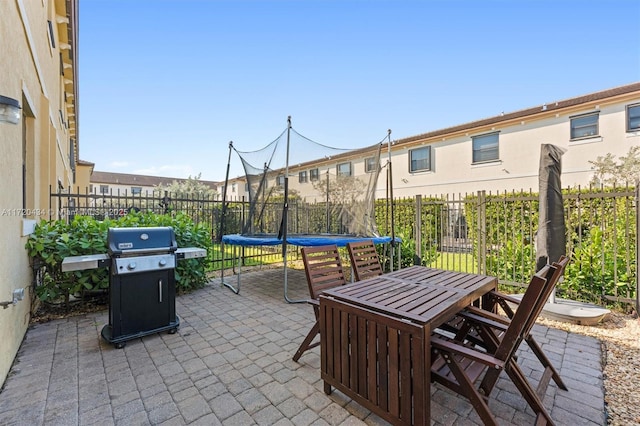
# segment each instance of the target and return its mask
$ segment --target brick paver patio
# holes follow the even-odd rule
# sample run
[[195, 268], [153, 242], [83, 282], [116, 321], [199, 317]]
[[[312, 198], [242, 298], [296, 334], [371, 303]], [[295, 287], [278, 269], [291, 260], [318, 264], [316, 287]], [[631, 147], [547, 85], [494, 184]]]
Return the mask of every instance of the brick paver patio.
[[[242, 274], [241, 294], [236, 295], [215, 280], [203, 289], [178, 297], [175, 307], [182, 321], [178, 333], [154, 335], [128, 342], [124, 349], [116, 349], [100, 339], [100, 330], [108, 322], [107, 311], [33, 325], [28, 332], [0, 396], [0, 424], [5, 425], [150, 425], [251, 425], [330, 425], [387, 424], [336, 390], [329, 396], [324, 394], [319, 368], [320, 360], [317, 348], [304, 354], [298, 364], [290, 359], [313, 323], [313, 311], [307, 304], [287, 304], [283, 298], [283, 269], [267, 269]], [[605, 425], [605, 416], [600, 343], [597, 339], [536, 325], [534, 335], [561, 373], [570, 390], [566, 392], [550, 385], [544, 402], [556, 423], [562, 425]], [[481, 424], [470, 403], [438, 385], [432, 385], [432, 425]], [[533, 424], [534, 418], [531, 410], [508, 379], [502, 376], [489, 404], [503, 425]], [[534, 384], [541, 373], [541, 366], [524, 343], [518, 360]], [[304, 272], [289, 270], [289, 295], [299, 299], [307, 296]]]

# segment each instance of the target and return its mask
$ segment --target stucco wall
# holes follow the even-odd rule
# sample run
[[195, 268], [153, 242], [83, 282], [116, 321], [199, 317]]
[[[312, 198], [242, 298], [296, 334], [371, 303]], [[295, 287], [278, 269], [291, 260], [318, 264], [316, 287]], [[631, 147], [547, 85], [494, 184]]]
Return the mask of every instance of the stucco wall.
[[[54, 0], [35, 1], [27, 0], [0, 1], [0, 94], [18, 100], [21, 104], [24, 115], [18, 124], [0, 123], [0, 243], [0, 301], [11, 300], [14, 289], [25, 288], [25, 296], [23, 300], [4, 309], [0, 307], [0, 341], [2, 345], [0, 352], [0, 386], [5, 379], [29, 324], [32, 276], [29, 258], [24, 247], [35, 222], [47, 216], [49, 184], [59, 177], [68, 181], [70, 128], [60, 123], [60, 110], [64, 120], [68, 120], [67, 109], [63, 100], [65, 87], [60, 72], [60, 40], [56, 39], [56, 48], [52, 46], [47, 20], [51, 19], [54, 23], [54, 37], [58, 37], [59, 25], [67, 25], [56, 22], [56, 16], [66, 16], [66, 10], [56, 10]], [[26, 143], [26, 167], [25, 192], [26, 204], [23, 203], [23, 139]], [[55, 152], [50, 149], [50, 140], [58, 140], [59, 146]], [[63, 7], [65, 3], [58, 2], [57, 7]]]
[[[524, 121], [502, 127], [488, 128], [475, 133], [447, 138], [443, 141], [431, 142], [432, 170], [426, 172], [408, 173], [409, 149], [421, 146], [417, 145], [393, 151], [394, 196], [404, 196], [474, 192], [481, 189], [489, 191], [538, 190], [538, 172], [541, 144], [548, 143], [567, 149], [562, 158], [562, 187], [588, 185], [593, 173], [590, 162], [610, 152], [618, 157], [625, 155], [631, 146], [640, 144], [640, 132], [626, 133], [626, 105], [640, 102], [640, 95], [636, 94], [635, 98], [619, 100], [611, 104], [586, 105], [569, 112], [535, 121]], [[499, 131], [499, 161], [476, 165], [472, 164], [472, 136]], [[599, 136], [578, 141], [570, 141], [570, 116], [599, 110]], [[380, 180], [377, 196], [384, 196], [384, 180]]]

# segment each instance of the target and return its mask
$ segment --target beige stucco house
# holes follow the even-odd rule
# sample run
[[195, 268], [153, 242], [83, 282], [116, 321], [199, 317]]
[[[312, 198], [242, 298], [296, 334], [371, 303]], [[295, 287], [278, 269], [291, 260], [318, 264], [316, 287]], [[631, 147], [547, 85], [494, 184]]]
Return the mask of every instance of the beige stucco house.
[[628, 153], [630, 147], [640, 144], [640, 82], [564, 100], [557, 101], [399, 140], [392, 149], [394, 196], [405, 196], [419, 194], [455, 194], [484, 189], [488, 191], [538, 190], [538, 173], [541, 144], [554, 144], [566, 150], [562, 158], [562, 187], [587, 186], [594, 175], [590, 161], [610, 153], [619, 157]]
[[[49, 187], [74, 187], [77, 173], [84, 174], [90, 163], [78, 165], [78, 74], [77, 70], [78, 0], [9, 0], [0, 2], [0, 100], [17, 106], [15, 123], [0, 119], [0, 213], [0, 331], [0, 385], [4, 382], [27, 328], [30, 318], [32, 274], [29, 258], [24, 248], [29, 234], [37, 221], [49, 216]], [[24, 298], [14, 304], [14, 292], [24, 289]], [[0, 101], [0, 111], [8, 106]]]
[[[391, 152], [393, 197], [448, 194], [455, 195], [484, 190], [495, 192], [529, 190], [537, 191], [540, 148], [542, 144], [554, 144], [566, 150], [562, 158], [562, 187], [587, 186], [594, 175], [590, 162], [609, 153], [619, 157], [628, 153], [630, 147], [640, 145], [640, 82], [623, 86], [532, 107], [392, 141]], [[308, 201], [322, 201], [322, 197], [314, 189], [313, 181], [345, 171], [352, 176], [366, 176], [365, 168], [375, 152], [371, 150], [362, 150], [289, 167], [289, 187]], [[227, 185], [227, 199], [247, 198], [245, 177], [230, 179]], [[386, 180], [383, 175], [378, 181], [376, 198], [387, 196]], [[267, 186], [282, 184], [282, 171], [275, 171]], [[383, 166], [389, 157], [385, 151], [380, 161]]]
[[[136, 195], [149, 193], [150, 195], [160, 186], [165, 187], [175, 183], [185, 183], [188, 179], [121, 173], [98, 171], [93, 171], [90, 177], [89, 191], [98, 194], [121, 194]], [[216, 182], [203, 180], [197, 180], [198, 183], [209, 188], [213, 191], [217, 191], [220, 183]]]

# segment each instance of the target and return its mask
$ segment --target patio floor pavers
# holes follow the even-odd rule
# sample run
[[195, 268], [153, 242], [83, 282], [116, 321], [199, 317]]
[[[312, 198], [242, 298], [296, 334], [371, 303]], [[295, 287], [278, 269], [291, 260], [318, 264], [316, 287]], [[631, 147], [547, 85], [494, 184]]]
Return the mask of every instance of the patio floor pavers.
[[[247, 425], [339, 425], [382, 425], [386, 422], [336, 390], [329, 397], [324, 394], [319, 368], [320, 361], [318, 348], [306, 352], [297, 364], [290, 359], [313, 323], [313, 311], [307, 304], [289, 304], [283, 300], [283, 269], [265, 269], [241, 274], [241, 294], [235, 294], [215, 280], [204, 288], [177, 298], [175, 308], [182, 322], [176, 334], [163, 333], [129, 341], [123, 349], [117, 349], [100, 338], [100, 331], [109, 319], [106, 311], [31, 325], [0, 395], [0, 424], [5, 425], [154, 425], [158, 424]], [[569, 388], [568, 392], [559, 390], [552, 381], [545, 398], [545, 405], [558, 425], [606, 425], [600, 344], [597, 339], [536, 325], [533, 333], [558, 368]], [[438, 385], [432, 385], [432, 425], [482, 424], [470, 403]], [[534, 414], [506, 376], [500, 378], [489, 404], [502, 425], [533, 424]], [[518, 356], [523, 369], [535, 385], [543, 370], [524, 343]], [[289, 296], [294, 299], [307, 298], [307, 287], [303, 271], [288, 270]]]

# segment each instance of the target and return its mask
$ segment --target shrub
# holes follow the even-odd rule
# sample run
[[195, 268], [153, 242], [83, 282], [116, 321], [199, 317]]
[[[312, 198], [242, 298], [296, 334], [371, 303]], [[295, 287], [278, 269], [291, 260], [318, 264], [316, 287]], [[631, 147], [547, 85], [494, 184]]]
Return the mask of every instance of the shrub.
[[[103, 253], [107, 253], [107, 233], [109, 227], [128, 227], [171, 226], [174, 230], [178, 247], [199, 247], [211, 251], [210, 231], [207, 225], [196, 224], [185, 214], [165, 215], [133, 212], [117, 219], [100, 221], [88, 216], [76, 216], [69, 224], [61, 220], [48, 222], [44, 220], [38, 224], [25, 245], [30, 257], [44, 265], [43, 282], [34, 290], [41, 301], [56, 302], [64, 301], [67, 305], [71, 296], [81, 296], [89, 291], [108, 289], [108, 273], [106, 269], [96, 269], [68, 272], [62, 272], [61, 267], [65, 257]], [[206, 273], [211, 263], [209, 256], [205, 258], [182, 260], [178, 262], [175, 272], [177, 292], [182, 292], [202, 287], [207, 281]]]

